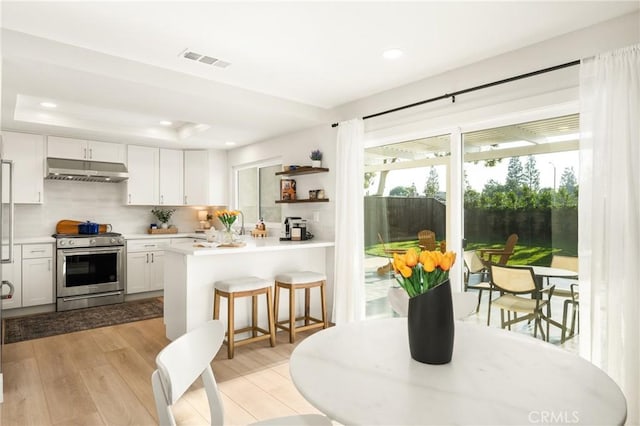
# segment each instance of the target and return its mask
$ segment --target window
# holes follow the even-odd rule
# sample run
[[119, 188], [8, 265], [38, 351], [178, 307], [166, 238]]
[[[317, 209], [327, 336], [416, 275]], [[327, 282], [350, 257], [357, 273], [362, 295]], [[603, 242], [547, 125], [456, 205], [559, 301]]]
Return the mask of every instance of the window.
[[464, 178], [464, 236], [470, 250], [503, 243], [509, 234], [518, 233], [518, 249], [509, 260], [509, 264], [549, 265], [554, 254], [577, 256], [578, 230], [578, 188], [579, 156], [578, 152], [579, 118], [577, 114], [464, 133], [463, 137], [465, 149]]
[[279, 177], [274, 174], [282, 170], [282, 165], [271, 162], [236, 169], [237, 208], [243, 212], [246, 224], [257, 223], [261, 218], [268, 223], [280, 223], [281, 219], [281, 206], [274, 201], [279, 199]]

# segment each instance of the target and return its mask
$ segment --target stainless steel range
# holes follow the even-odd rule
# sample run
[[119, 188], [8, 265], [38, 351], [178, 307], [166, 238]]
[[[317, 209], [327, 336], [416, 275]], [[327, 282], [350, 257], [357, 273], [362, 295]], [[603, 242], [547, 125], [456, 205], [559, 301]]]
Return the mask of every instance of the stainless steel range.
[[100, 234], [53, 234], [56, 239], [57, 291], [57, 310], [59, 311], [124, 302], [125, 285], [124, 262], [124, 239], [120, 233], [102, 233]]

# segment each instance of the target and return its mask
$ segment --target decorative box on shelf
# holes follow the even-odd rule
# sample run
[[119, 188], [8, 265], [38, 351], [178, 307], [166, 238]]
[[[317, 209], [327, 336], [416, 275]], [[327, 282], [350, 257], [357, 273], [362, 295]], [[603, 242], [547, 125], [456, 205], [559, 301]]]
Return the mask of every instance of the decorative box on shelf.
[[146, 231], [150, 234], [177, 234], [178, 232], [178, 228], [176, 227], [165, 228], [167, 229], [160, 228], [154, 229], [150, 228]]

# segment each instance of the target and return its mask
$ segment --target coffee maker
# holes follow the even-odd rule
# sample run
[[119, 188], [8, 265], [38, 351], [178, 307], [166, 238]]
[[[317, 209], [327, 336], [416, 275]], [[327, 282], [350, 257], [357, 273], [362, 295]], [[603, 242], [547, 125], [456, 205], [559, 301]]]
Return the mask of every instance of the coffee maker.
[[291, 234], [293, 226], [293, 222], [299, 220], [301, 220], [301, 217], [286, 217], [284, 221], [284, 225], [282, 229], [280, 240], [283, 241], [290, 241], [291, 239]]

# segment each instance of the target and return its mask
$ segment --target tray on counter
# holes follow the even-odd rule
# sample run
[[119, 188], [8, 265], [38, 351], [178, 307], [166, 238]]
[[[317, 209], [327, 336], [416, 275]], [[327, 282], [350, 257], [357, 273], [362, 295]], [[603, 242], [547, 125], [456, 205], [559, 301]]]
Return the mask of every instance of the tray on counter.
[[175, 228], [170, 228], [164, 229], [160, 228], [156, 229], [152, 229], [150, 228], [146, 230], [150, 234], [177, 234], [178, 232], [178, 228], [173, 227]]

